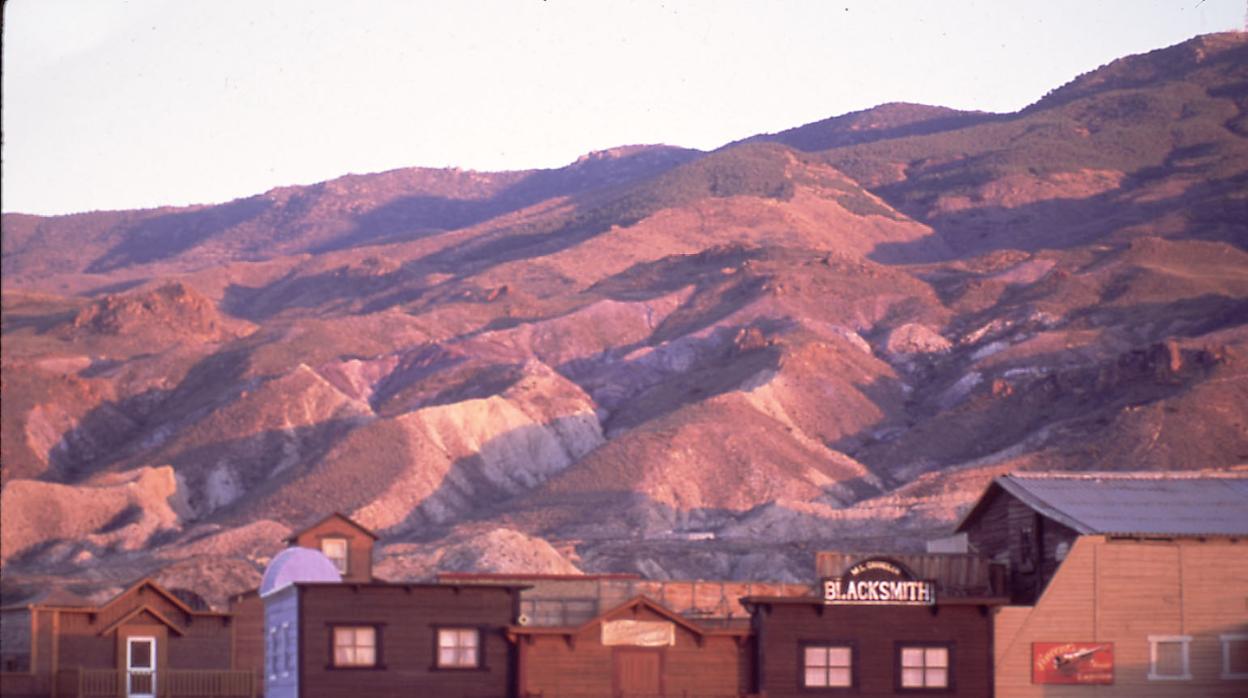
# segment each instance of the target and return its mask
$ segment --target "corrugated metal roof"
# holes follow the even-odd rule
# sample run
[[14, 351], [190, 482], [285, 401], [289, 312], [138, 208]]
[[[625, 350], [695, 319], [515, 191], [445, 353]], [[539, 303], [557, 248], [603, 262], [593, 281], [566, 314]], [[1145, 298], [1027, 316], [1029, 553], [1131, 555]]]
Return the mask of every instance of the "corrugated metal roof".
[[1085, 534], [1184, 536], [1219, 535], [1248, 535], [1248, 473], [1172, 473], [1140, 472], [1136, 473], [1016, 473], [997, 478], [995, 483], [1044, 515]]

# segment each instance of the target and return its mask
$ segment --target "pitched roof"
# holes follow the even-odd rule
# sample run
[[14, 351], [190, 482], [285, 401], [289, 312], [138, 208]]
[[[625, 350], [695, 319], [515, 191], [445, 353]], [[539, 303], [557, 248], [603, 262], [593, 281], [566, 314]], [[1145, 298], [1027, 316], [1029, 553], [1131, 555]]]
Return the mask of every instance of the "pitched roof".
[[289, 543], [294, 543], [300, 535], [308, 531], [316, 528], [333, 519], [339, 519], [357, 529], [374, 540], [379, 539], [376, 534], [343, 514], [338, 512], [334, 512], [322, 518], [310, 525], [306, 526], [290, 535], [286, 540]]
[[987, 504], [1000, 490], [1009, 493], [1039, 513], [1082, 534], [1184, 536], [1248, 536], [1248, 471], [1231, 471], [1159, 472], [1082, 472], [1014, 473], [997, 478], [959, 523], [956, 531], [966, 530]]

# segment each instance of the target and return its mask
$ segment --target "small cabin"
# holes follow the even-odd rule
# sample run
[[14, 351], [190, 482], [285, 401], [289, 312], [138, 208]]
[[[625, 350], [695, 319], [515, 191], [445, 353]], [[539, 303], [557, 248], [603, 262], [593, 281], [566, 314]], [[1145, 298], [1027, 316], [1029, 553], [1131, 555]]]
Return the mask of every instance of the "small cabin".
[[519, 651], [518, 694], [521, 698], [544, 696], [694, 696], [738, 696], [746, 691], [752, 680], [750, 628], [706, 628], [675, 613], [648, 598], [638, 596], [583, 623], [571, 626], [514, 626], [508, 631]]
[[25, 696], [56, 696], [117, 695], [135, 698], [162, 696], [254, 696], [256, 689], [251, 672], [235, 670], [232, 661], [232, 614], [206, 610], [169, 591], [148, 578], [134, 584], [101, 606], [55, 594], [28, 604], [3, 609], [5, 672], [0, 690], [6, 698]]

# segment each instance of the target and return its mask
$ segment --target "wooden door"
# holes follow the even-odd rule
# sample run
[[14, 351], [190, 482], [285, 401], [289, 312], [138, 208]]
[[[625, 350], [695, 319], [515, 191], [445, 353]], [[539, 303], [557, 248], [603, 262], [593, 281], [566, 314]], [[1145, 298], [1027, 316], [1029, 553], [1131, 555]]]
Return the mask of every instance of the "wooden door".
[[664, 695], [663, 676], [663, 655], [661, 650], [617, 648], [613, 654], [613, 693], [618, 698], [652, 698]]
[[126, 639], [126, 677], [127, 697], [132, 698], [152, 698], [156, 692], [156, 678], [157, 655], [156, 638], [149, 636], [131, 636]]

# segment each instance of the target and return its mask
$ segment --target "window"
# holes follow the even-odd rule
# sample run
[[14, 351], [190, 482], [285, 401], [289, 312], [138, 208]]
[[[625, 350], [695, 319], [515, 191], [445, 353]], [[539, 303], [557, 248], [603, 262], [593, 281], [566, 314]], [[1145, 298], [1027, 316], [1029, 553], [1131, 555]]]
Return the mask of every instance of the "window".
[[438, 628], [437, 633], [437, 648], [436, 667], [441, 668], [452, 668], [459, 669], [480, 667], [479, 630], [474, 628]]
[[905, 689], [950, 688], [950, 648], [946, 646], [903, 646], [899, 647], [900, 687]]
[[1190, 636], [1149, 636], [1150, 650], [1150, 667], [1148, 679], [1153, 680], [1190, 680], [1189, 661], [1189, 650]]
[[373, 626], [337, 626], [332, 628], [333, 649], [332, 666], [344, 668], [369, 668], [378, 666], [377, 635], [377, 628]]
[[851, 687], [853, 683], [852, 660], [853, 656], [852, 647], [844, 645], [834, 646], [821, 646], [812, 645], [803, 647], [803, 687]]
[[348, 542], [345, 538], [335, 537], [321, 539], [321, 551], [334, 565], [340, 574], [345, 575], [348, 571]]
[[1224, 634], [1220, 636], [1222, 648], [1222, 678], [1231, 680], [1242, 679], [1248, 679], [1248, 634]]
[[295, 644], [294, 629], [288, 621], [282, 625], [285, 636], [284, 671], [282, 675], [288, 675], [295, 670], [295, 659], [296, 653]]
[[277, 648], [277, 636], [278, 628], [275, 626], [271, 626], [268, 634], [266, 646], [266, 662], [268, 669], [268, 674], [270, 679], [275, 679], [278, 665]]

